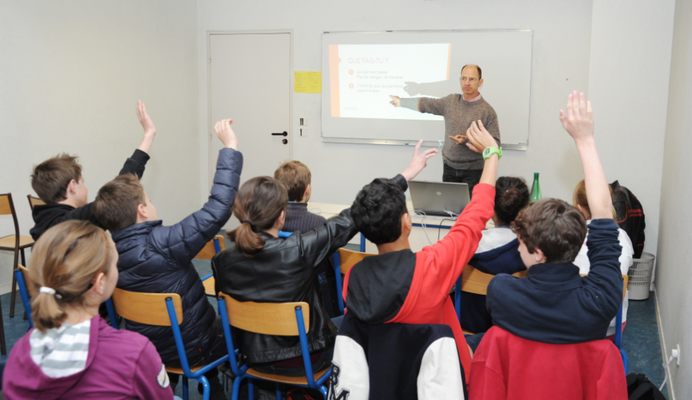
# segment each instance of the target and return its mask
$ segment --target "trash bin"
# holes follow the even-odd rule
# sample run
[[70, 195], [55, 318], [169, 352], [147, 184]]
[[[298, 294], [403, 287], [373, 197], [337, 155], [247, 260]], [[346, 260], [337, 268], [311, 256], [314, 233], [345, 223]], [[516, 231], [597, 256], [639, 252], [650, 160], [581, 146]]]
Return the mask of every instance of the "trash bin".
[[655, 256], [649, 253], [643, 252], [640, 259], [633, 259], [633, 263], [628, 272], [629, 282], [628, 281], [629, 300], [645, 300], [649, 298], [653, 267], [655, 258]]

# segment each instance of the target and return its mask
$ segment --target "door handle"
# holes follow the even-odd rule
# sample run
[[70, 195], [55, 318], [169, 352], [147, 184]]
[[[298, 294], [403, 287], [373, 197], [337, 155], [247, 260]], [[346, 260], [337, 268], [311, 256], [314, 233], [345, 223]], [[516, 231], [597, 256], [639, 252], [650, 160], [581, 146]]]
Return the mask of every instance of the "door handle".
[[282, 142], [285, 146], [288, 142], [288, 140], [286, 139], [282, 139]]
[[285, 137], [289, 134], [285, 131], [284, 131], [280, 133], [273, 133], [270, 135], [275, 136], [283, 136]]

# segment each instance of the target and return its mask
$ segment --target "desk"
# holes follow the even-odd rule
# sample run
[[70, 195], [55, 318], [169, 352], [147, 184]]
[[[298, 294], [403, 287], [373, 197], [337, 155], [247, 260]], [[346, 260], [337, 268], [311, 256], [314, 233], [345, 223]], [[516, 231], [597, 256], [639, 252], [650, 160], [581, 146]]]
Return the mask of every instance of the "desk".
[[[412, 252], [418, 252], [424, 247], [432, 244], [443, 238], [454, 224], [455, 220], [449, 217], [423, 216], [416, 215], [413, 211], [412, 203], [408, 200], [407, 207], [412, 219], [413, 227], [409, 240]], [[350, 208], [350, 205], [344, 205], [325, 203], [318, 203], [308, 202], [308, 210], [313, 213], [322, 215], [326, 218], [336, 215], [346, 208]], [[369, 253], [377, 253], [377, 247], [366, 239], [365, 251]], [[357, 234], [349, 243], [359, 245], [361, 240], [361, 235]], [[494, 225], [491, 218], [485, 228], [492, 228]]]

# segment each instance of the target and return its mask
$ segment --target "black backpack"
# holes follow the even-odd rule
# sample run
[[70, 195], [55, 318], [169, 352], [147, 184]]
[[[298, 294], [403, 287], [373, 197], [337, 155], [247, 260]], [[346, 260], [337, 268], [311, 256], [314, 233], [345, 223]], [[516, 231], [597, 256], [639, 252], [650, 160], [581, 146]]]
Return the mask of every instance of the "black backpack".
[[610, 184], [613, 191], [614, 197], [613, 205], [616, 211], [616, 221], [621, 229], [627, 233], [632, 243], [634, 251], [634, 258], [640, 258], [643, 250], [645, 237], [644, 233], [645, 227], [645, 218], [642, 206], [638, 199], [630, 190], [623, 186], [622, 187], [617, 180]]
[[644, 375], [631, 373], [627, 377], [628, 400], [665, 400], [665, 398], [658, 388]]

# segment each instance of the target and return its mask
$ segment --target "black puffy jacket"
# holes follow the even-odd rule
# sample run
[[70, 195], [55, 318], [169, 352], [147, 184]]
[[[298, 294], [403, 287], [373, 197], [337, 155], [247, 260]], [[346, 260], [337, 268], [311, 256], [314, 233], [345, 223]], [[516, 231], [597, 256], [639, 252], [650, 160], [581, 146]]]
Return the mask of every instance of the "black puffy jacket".
[[[188, 358], [193, 358], [209, 348], [211, 336], [210, 327], [215, 319], [215, 313], [206, 297], [204, 287], [191, 261], [204, 245], [218, 233], [229, 218], [238, 188], [242, 166], [242, 154], [232, 149], [222, 149], [219, 154], [214, 182], [209, 199], [202, 209], [192, 214], [173, 226], [163, 226], [161, 221], [148, 221], [130, 226], [112, 235], [120, 257], [118, 263], [119, 274], [118, 287], [128, 291], [156, 293], [177, 293], [181, 295], [183, 306], [183, 320], [181, 330]], [[171, 328], [145, 325], [128, 322], [127, 329], [140, 333], [151, 340], [165, 363], [179, 359]]]

